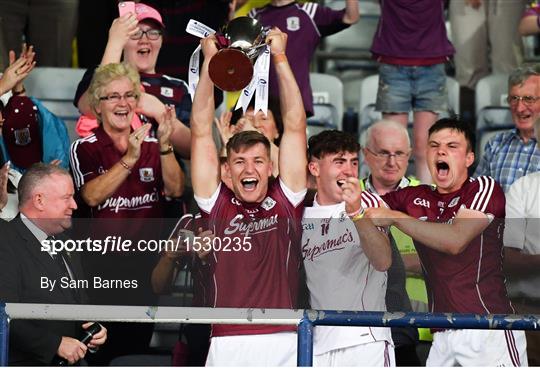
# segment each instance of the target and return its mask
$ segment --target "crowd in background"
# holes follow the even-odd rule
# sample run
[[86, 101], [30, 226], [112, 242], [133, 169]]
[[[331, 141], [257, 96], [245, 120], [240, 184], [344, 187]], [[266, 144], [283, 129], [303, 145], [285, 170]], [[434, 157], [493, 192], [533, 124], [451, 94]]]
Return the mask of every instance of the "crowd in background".
[[[522, 36], [540, 34], [540, 5], [524, 0], [380, 0], [380, 18], [370, 51], [378, 66], [379, 80], [376, 108], [384, 118], [369, 128], [362, 141], [342, 132], [322, 133], [307, 143], [304, 120], [314, 114], [309, 74], [315, 52], [323, 38], [346, 29], [362, 18], [362, 1], [343, 0], [343, 9], [335, 10], [316, 3], [285, 0], [260, 1], [224, 0], [136, 1], [134, 12], [118, 16], [118, 1], [95, 2], [70, 0], [14, 1], [0, 0], [0, 95], [4, 96], [0, 105], [0, 217], [7, 222], [27, 219], [29, 199], [19, 192], [37, 190], [22, 176], [39, 162], [58, 168], [39, 168], [36, 178], [71, 175], [73, 203], [68, 203], [64, 212], [76, 218], [70, 237], [104, 239], [113, 234], [124, 239], [161, 239], [186, 228], [204, 239], [229, 230], [218, 220], [236, 211], [255, 221], [257, 209], [245, 205], [242, 211], [229, 209], [227, 202], [257, 203], [280, 218], [303, 219], [298, 203], [307, 203], [304, 216], [338, 218], [344, 211], [356, 225], [367, 202], [382, 197], [391, 209], [407, 212], [402, 189], [464, 178], [493, 189], [467, 189], [490, 199], [475, 199], [470, 208], [507, 220], [504, 236], [499, 236], [492, 269], [477, 277], [495, 280], [488, 291], [502, 297], [486, 300], [483, 310], [455, 310], [459, 312], [492, 313], [489, 305], [502, 312], [539, 313], [540, 299], [537, 283], [540, 252], [538, 193], [540, 165], [540, 64], [524, 63]], [[299, 275], [288, 263], [304, 261], [306, 280], [281, 291], [298, 293], [284, 304], [282, 298], [247, 291], [260, 290], [233, 272], [235, 259], [213, 259], [211, 252], [171, 251], [97, 254], [91, 251], [79, 259], [85, 276], [134, 282], [138, 287], [91, 289], [64, 302], [112, 305], [157, 305], [161, 294], [170, 294], [178, 275], [187, 269], [192, 274], [193, 306], [269, 307], [406, 311], [433, 312], [432, 280], [425, 276], [437, 273], [427, 262], [448, 262], [430, 251], [415, 249], [414, 237], [394, 223], [376, 226], [357, 225], [347, 229], [360, 234], [356, 244], [377, 244], [379, 255], [364, 246], [366, 256], [353, 253], [343, 258], [344, 268], [359, 278], [341, 280], [347, 294], [369, 292], [374, 298], [367, 304], [324, 290], [320, 265], [305, 263], [310, 253], [270, 255], [288, 264], [284, 269], [273, 265], [277, 273], [286, 272], [289, 278], [262, 280], [261, 285], [285, 284]], [[195, 19], [217, 30], [239, 14], [256, 18], [267, 28], [272, 58], [268, 114], [255, 110], [253, 103], [244, 111], [214, 111], [223, 98], [204, 73], [209, 59], [217, 50], [209, 38], [201, 40], [184, 32], [189, 19]], [[447, 64], [453, 64], [464, 109], [472, 106], [477, 82], [489, 74], [509, 74], [507, 102], [513, 128], [494, 135], [485, 146], [482, 157], [474, 157], [475, 141], [467, 133], [475, 128], [472, 120], [466, 126], [440, 121], [441, 113], [448, 112]], [[72, 101], [81, 113], [75, 129], [80, 139], [70, 142], [65, 123], [25, 90], [24, 81], [38, 66], [87, 68]], [[435, 330], [405, 328], [373, 332], [373, 340], [353, 341], [357, 344], [385, 342], [374, 349], [384, 360], [368, 361], [375, 365], [424, 365]], [[118, 356], [149, 352], [153, 324], [109, 323], [104, 343], [103, 332], [90, 344], [101, 352], [85, 356], [89, 364], [105, 365]], [[262, 142], [270, 157], [269, 179], [252, 174], [236, 179], [231, 157]], [[206, 363], [210, 332], [208, 326], [190, 325], [181, 329], [180, 347], [187, 339], [190, 355], [180, 364], [199, 365]], [[445, 128], [462, 133], [468, 148], [463, 160], [432, 162], [429, 156]], [[516, 343], [515, 364], [540, 364], [540, 340], [537, 333], [526, 333], [527, 354], [523, 360], [525, 336]], [[200, 43], [204, 49], [200, 84], [192, 97], [187, 82], [190, 55]], [[221, 337], [246, 333], [237, 329], [214, 329], [208, 364], [224, 365]], [[328, 351], [350, 347], [344, 331], [339, 332], [344, 346], [323, 341], [319, 365], [350, 364], [349, 358], [328, 358]], [[218, 282], [228, 276], [247, 288], [245, 294], [227, 299], [216, 293]], [[74, 363], [84, 356], [87, 349], [62, 341], [55, 353]], [[50, 346], [29, 346], [44, 355], [27, 359], [22, 348], [19, 363], [50, 362]], [[341, 176], [323, 171], [325, 157], [339, 154]], [[292, 227], [279, 227], [288, 239], [304, 243], [309, 234], [288, 233]], [[280, 201], [278, 207], [258, 192], [260, 183]], [[451, 365], [439, 351], [427, 364]], [[331, 190], [350, 192], [348, 198], [334, 200]], [[342, 205], [339, 210], [318, 208], [325, 201]], [[459, 200], [440, 206], [440, 216], [446, 220], [445, 208], [455, 207]], [[369, 166], [369, 176], [358, 179], [359, 165]], [[251, 335], [291, 331], [260, 328]], [[65, 260], [69, 278], [80, 268]], [[233, 284], [220, 287], [228, 297], [236, 293]], [[73, 358], [67, 346], [85, 351]], [[373, 277], [364, 287], [356, 288], [368, 274]], [[359, 270], [345, 262], [358, 259]], [[481, 360], [457, 360], [478, 365]], [[377, 225], [375, 211], [367, 211]], [[331, 179], [338, 187], [327, 190]], [[412, 138], [406, 128], [412, 122]], [[302, 296], [302, 284], [310, 296]], [[274, 305], [258, 305], [270, 299]], [[446, 20], [452, 27], [447, 35]]]

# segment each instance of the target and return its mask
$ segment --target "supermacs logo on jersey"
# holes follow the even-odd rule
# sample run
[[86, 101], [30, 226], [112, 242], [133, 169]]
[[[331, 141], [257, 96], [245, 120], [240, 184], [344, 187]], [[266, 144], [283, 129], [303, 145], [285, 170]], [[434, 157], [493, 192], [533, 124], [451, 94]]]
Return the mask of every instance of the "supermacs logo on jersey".
[[114, 196], [110, 197], [103, 203], [98, 206], [98, 210], [109, 210], [113, 212], [118, 213], [119, 211], [146, 208], [151, 208], [154, 204], [158, 202], [160, 198], [158, 190], [155, 187], [152, 192], [137, 196], [126, 197], [118, 196]]
[[230, 220], [228, 227], [224, 229], [224, 235], [231, 235], [237, 233], [239, 233], [245, 236], [251, 235], [255, 235], [259, 233], [263, 233], [277, 228], [278, 220], [278, 214], [275, 214], [269, 217], [261, 218], [257, 220], [251, 219], [244, 220], [244, 216], [241, 214], [237, 214], [234, 218]]

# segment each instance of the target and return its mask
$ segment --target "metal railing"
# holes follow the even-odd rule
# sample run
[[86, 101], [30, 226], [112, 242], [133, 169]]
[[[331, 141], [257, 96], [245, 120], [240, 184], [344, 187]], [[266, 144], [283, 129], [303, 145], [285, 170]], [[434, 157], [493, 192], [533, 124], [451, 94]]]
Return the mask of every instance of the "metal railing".
[[201, 308], [171, 307], [106, 306], [84, 305], [64, 305], [0, 303], [0, 365], [5, 366], [8, 362], [9, 319], [53, 320], [102, 321], [152, 323], [192, 323], [298, 325], [298, 366], [311, 366], [313, 361], [313, 328], [318, 325], [345, 326], [401, 327], [411, 326], [418, 327], [460, 329], [501, 329], [524, 330], [540, 330], [540, 315], [491, 315], [444, 313], [412, 313], [328, 311], [272, 309]]

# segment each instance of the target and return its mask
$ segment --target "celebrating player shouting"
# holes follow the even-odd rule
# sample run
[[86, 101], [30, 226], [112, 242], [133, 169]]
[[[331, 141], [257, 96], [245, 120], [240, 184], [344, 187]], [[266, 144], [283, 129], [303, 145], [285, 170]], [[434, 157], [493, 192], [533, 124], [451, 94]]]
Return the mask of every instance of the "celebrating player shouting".
[[[267, 36], [277, 73], [281, 93], [280, 101], [284, 125], [279, 161], [279, 177], [269, 183], [272, 167], [269, 142], [262, 134], [252, 131], [237, 133], [227, 142], [227, 160], [224, 174], [232, 181], [232, 191], [220, 181], [220, 168], [217, 151], [212, 135], [212, 122], [214, 118], [214, 105], [213, 86], [208, 73], [209, 61], [217, 51], [215, 36], [210, 36], [201, 41], [205, 58], [194, 99], [191, 119], [192, 137], [191, 153], [192, 161], [192, 181], [196, 200], [215, 237], [216, 246], [209, 260], [211, 268], [214, 291], [213, 306], [218, 307], [295, 308], [298, 285], [300, 220], [303, 208], [301, 204], [306, 192], [306, 119], [299, 90], [284, 53], [286, 45], [286, 34], [274, 28]], [[214, 325], [207, 365], [266, 365], [275, 366], [296, 364], [296, 335], [292, 326]], [[231, 244], [230, 248], [224, 249], [225, 244]]]
[[[413, 238], [425, 273], [431, 312], [486, 313], [508, 314], [514, 311], [507, 297], [502, 270], [502, 228], [505, 215], [505, 199], [502, 189], [493, 178], [484, 176], [473, 179], [468, 177], [468, 169], [475, 159], [472, 150], [472, 133], [466, 123], [452, 119], [440, 119], [429, 130], [427, 157], [429, 169], [436, 187], [425, 185], [409, 187], [382, 196], [389, 208], [369, 208], [365, 215], [381, 226], [394, 225]], [[478, 330], [443, 330], [435, 333], [427, 362], [427, 366], [512, 366], [527, 365], [526, 344], [524, 331]]]
[[[360, 148], [355, 138], [349, 134], [336, 130], [322, 131], [309, 139], [309, 170], [317, 182], [317, 193], [312, 207], [306, 207], [303, 220], [302, 250], [312, 308], [319, 309], [380, 311], [386, 311], [385, 298], [387, 276], [386, 271], [391, 265], [392, 258], [389, 240], [385, 233], [378, 230], [369, 219], [363, 219], [361, 213], [361, 191], [358, 178], [358, 152]], [[356, 327], [316, 326], [314, 334], [314, 366], [395, 366], [390, 328]]]

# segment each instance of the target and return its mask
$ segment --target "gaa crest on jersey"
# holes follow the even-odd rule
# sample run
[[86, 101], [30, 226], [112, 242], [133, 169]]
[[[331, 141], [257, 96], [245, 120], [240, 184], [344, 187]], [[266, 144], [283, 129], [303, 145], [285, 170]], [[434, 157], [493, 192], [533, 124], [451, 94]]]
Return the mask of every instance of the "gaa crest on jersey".
[[430, 204], [428, 200], [416, 197], [413, 201], [413, 205], [414, 203], [415, 205], [427, 208], [430, 208]]
[[26, 128], [14, 130], [15, 144], [19, 146], [24, 146], [29, 145], [31, 141], [30, 132], [28, 127], [26, 127]]
[[140, 180], [143, 182], [150, 182], [154, 181], [154, 175], [153, 168], [140, 168], [139, 171], [140, 176]]
[[449, 208], [453, 207], [457, 205], [460, 199], [460, 196], [453, 198], [449, 204], [448, 206]]
[[269, 197], [266, 197], [262, 203], [261, 206], [263, 209], [267, 210], [267, 211], [271, 209], [275, 206], [276, 202], [276, 201]]
[[172, 98], [174, 94], [173, 89], [169, 87], [161, 87], [161, 88], [160, 92], [162, 96]]
[[292, 17], [288, 17], [286, 21], [287, 21], [287, 30], [292, 31], [298, 31], [300, 28], [300, 22], [299, 17], [294, 16]]

